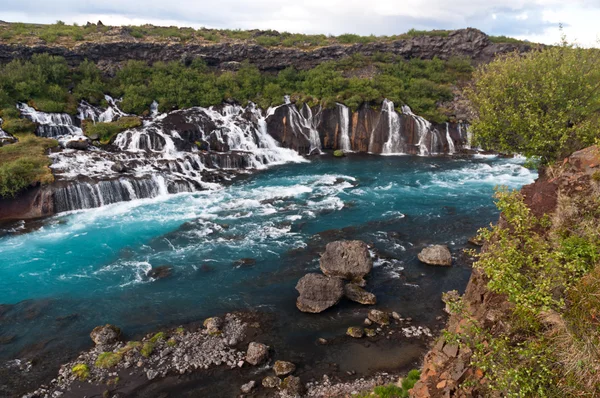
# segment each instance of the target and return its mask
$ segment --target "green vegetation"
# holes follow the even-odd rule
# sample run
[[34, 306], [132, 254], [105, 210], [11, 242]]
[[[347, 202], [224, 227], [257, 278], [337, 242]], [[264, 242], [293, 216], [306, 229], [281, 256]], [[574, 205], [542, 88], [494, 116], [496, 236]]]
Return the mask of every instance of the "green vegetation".
[[149, 341], [152, 343], [156, 343], [159, 341], [165, 340], [166, 338], [166, 334], [163, 332], [157, 332]]
[[[505, 297], [511, 305], [502, 309], [503, 314], [499, 329], [490, 330], [464, 312], [463, 316], [471, 322], [464, 332], [451, 337], [473, 350], [472, 365], [484, 372], [488, 384], [483, 387], [507, 397], [592, 397], [600, 395], [600, 358], [597, 348], [600, 343], [600, 233], [600, 201], [597, 195], [560, 195], [556, 213], [551, 217], [536, 217], [524, 203], [520, 193], [501, 190], [496, 195], [498, 208], [502, 211], [504, 223], [480, 232], [487, 243], [486, 250], [479, 254], [475, 267], [481, 269], [488, 280], [488, 289]], [[463, 311], [462, 306], [454, 304], [453, 311]]]
[[375, 387], [373, 391], [368, 393], [359, 394], [356, 398], [367, 398], [371, 397], [378, 398], [405, 398], [409, 397], [409, 392], [420, 378], [420, 371], [414, 369], [409, 372], [407, 376], [402, 380], [401, 387], [393, 384], [382, 386]]
[[336, 157], [344, 157], [345, 155], [345, 154], [343, 150], [336, 150], [333, 152], [333, 156]]
[[167, 344], [168, 347], [175, 347], [177, 345], [177, 341], [174, 339], [169, 339], [166, 344]]
[[516, 53], [500, 56], [488, 65], [481, 66], [474, 74], [474, 84], [465, 92], [479, 115], [471, 127], [478, 144], [487, 149], [511, 153], [520, 153], [529, 157], [539, 156], [544, 164], [563, 158], [573, 152], [593, 144], [600, 132], [600, 119], [598, 115], [600, 100], [600, 51], [595, 49], [584, 49], [570, 45], [563, 39], [563, 44], [520, 55]]
[[155, 346], [155, 343], [151, 342], [147, 342], [145, 343], [144, 343], [141, 350], [140, 349], [140, 354], [146, 358], [150, 356], [154, 350]]
[[71, 369], [72, 373], [80, 380], [83, 381], [87, 379], [90, 375], [90, 370], [87, 364], [77, 364]]
[[[274, 46], [308, 48], [338, 44], [344, 44], [348, 45], [357, 43], [386, 42], [411, 38], [417, 36], [448, 36], [451, 31], [445, 30], [438, 30], [428, 31], [412, 29], [403, 34], [388, 36], [362, 36], [348, 33], [337, 36], [311, 35], [276, 31], [272, 30], [260, 31], [250, 31], [226, 29], [220, 30], [203, 28], [197, 29], [172, 26], [166, 27], [149, 25], [116, 27], [106, 26], [99, 24], [89, 24], [84, 26], [68, 25], [58, 20], [55, 24], [44, 25], [40, 24], [12, 23], [5, 26], [0, 26], [0, 40], [10, 43], [19, 44], [35, 44], [39, 39], [48, 45], [62, 45], [71, 47], [83, 41], [94, 41], [101, 38], [106, 39], [105, 33], [111, 30], [118, 30], [118, 34], [108, 38], [114, 40], [132, 39], [147, 41], [210, 43], [247, 41], [266, 46]], [[521, 43], [516, 39], [502, 36], [490, 37], [493, 42], [510, 43]]]
[[54, 140], [36, 137], [30, 134], [24, 134], [22, 135], [16, 135], [20, 142], [13, 144], [0, 147], [0, 197], [14, 197], [17, 193], [32, 185], [41, 184], [45, 184], [55, 181], [49, 167], [51, 161], [45, 154], [47, 150], [56, 146], [59, 144]]
[[91, 121], [86, 120], [83, 124], [84, 133], [91, 139], [100, 141], [101, 144], [109, 144], [117, 134], [128, 129], [141, 126], [142, 122], [140, 118], [135, 116], [129, 116], [127, 117], [122, 117], [113, 122], [102, 122], [94, 123]]
[[95, 363], [95, 367], [106, 369], [116, 366], [122, 359], [122, 353], [118, 352], [117, 353], [113, 352], [102, 352], [98, 357]]

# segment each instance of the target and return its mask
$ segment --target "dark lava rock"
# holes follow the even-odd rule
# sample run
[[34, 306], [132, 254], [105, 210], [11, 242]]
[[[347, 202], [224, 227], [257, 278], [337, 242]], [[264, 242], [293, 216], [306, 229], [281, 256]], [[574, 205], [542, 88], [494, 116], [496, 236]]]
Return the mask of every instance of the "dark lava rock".
[[376, 304], [376, 296], [372, 293], [366, 291], [361, 287], [353, 283], [348, 283], [344, 288], [345, 297], [352, 301], [362, 304], [367, 305], [372, 305]]
[[418, 254], [418, 258], [421, 262], [432, 265], [448, 266], [452, 266], [452, 259], [451, 254], [447, 246], [443, 245], [434, 245], [425, 248]]
[[246, 357], [246, 361], [251, 364], [256, 366], [264, 362], [268, 359], [269, 355], [269, 347], [261, 343], [251, 342], [248, 347]]
[[70, 149], [83, 150], [87, 150], [89, 147], [89, 141], [86, 139], [81, 139], [79, 140], [72, 140], [67, 142], [65, 146], [66, 148]]
[[301, 278], [297, 284], [296, 289], [300, 294], [297, 300], [296, 306], [300, 311], [312, 313], [319, 313], [337, 304], [343, 295], [343, 283], [341, 279], [328, 277], [314, 273], [310, 273]]
[[172, 267], [167, 265], [163, 265], [165, 266], [161, 266], [155, 267], [148, 271], [146, 275], [150, 278], [155, 279], [162, 279], [170, 277], [172, 273]]
[[234, 262], [233, 265], [235, 267], [251, 267], [255, 265], [256, 264], [256, 260], [251, 258], [243, 258]]
[[111, 170], [118, 173], [123, 173], [129, 170], [127, 168], [122, 162], [116, 162], [111, 166]]
[[342, 278], [351, 280], [355, 278], [363, 277], [371, 271], [373, 264], [368, 248], [367, 244], [361, 241], [336, 241], [327, 244], [326, 249], [320, 260], [320, 267], [324, 274], [329, 276]]
[[292, 362], [277, 360], [272, 368], [277, 376], [283, 376], [288, 375], [294, 372], [296, 368], [296, 367]]
[[90, 336], [96, 345], [102, 345], [111, 344], [117, 342], [121, 334], [121, 330], [117, 327], [109, 324], [104, 325], [106, 326], [99, 326], [93, 329]]

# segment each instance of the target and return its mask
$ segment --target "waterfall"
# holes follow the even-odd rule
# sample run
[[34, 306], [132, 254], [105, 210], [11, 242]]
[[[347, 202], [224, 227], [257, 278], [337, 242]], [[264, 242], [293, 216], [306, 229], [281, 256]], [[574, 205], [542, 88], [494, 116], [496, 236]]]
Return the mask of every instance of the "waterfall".
[[382, 154], [402, 154], [406, 153], [405, 145], [401, 133], [401, 128], [400, 117], [395, 110], [394, 103], [386, 98], [382, 105], [382, 113], [386, 113], [388, 124], [388, 139], [382, 149]]
[[449, 130], [449, 124], [450, 123], [446, 122], [446, 137], [448, 144], [448, 150], [450, 155], [454, 154], [455, 152], [455, 147], [453, 139], [451, 137]]
[[41, 137], [52, 138], [56, 138], [66, 136], [82, 136], [83, 132], [80, 128], [74, 125], [72, 117], [68, 114], [64, 113], [50, 113], [40, 112], [24, 103], [20, 103], [16, 105], [22, 116], [38, 124], [36, 131], [36, 134]]
[[427, 138], [431, 137], [431, 134], [433, 134], [431, 127], [431, 123], [419, 116], [413, 113], [409, 106], [404, 105], [402, 108], [402, 112], [410, 117], [412, 117], [415, 122], [417, 126], [417, 135], [419, 139], [417, 145], [419, 148], [419, 156], [428, 156], [431, 152], [427, 145]]
[[320, 154], [322, 153], [321, 149], [322, 147], [319, 133], [316, 128], [318, 124], [318, 118], [313, 115], [312, 110], [309, 106], [305, 104], [302, 110], [306, 110], [307, 116], [302, 115], [300, 111], [295, 105], [287, 105], [289, 112], [290, 120], [290, 124], [293, 130], [296, 134], [300, 133], [302, 135], [309, 141], [309, 150], [307, 154], [310, 155], [314, 153]]
[[339, 133], [340, 133], [339, 139], [339, 143], [338, 148], [346, 152], [351, 151], [351, 143], [349, 135], [350, 125], [350, 111], [348, 107], [342, 104], [336, 104], [340, 113]]
[[108, 105], [106, 109], [99, 108], [91, 105], [85, 101], [81, 101], [78, 107], [78, 117], [81, 121], [86, 120], [90, 120], [94, 122], [110, 122], [114, 121], [120, 117], [129, 116], [118, 107], [119, 100], [116, 100], [105, 94], [105, 100]]
[[[162, 176], [153, 176], [152, 178], [140, 179], [134, 179], [122, 178], [114, 180], [108, 180], [96, 182], [72, 182], [63, 187], [58, 187], [53, 190], [55, 212], [60, 212], [93, 208], [115, 203], [137, 199], [150, 198], [166, 195], [171, 191], [181, 192], [186, 190], [170, 190], [165, 180]], [[176, 188], [181, 188], [185, 186], [179, 186]]]

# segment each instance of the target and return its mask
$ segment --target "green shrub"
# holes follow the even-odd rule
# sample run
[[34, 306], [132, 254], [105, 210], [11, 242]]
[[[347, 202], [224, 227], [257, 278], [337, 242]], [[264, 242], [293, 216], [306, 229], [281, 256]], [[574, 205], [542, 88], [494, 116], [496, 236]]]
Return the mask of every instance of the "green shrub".
[[87, 379], [90, 375], [90, 370], [87, 364], [78, 364], [74, 366], [73, 366], [71, 370], [74, 375], [80, 380], [83, 381]]
[[126, 130], [140, 126], [142, 123], [140, 117], [130, 116], [120, 118], [116, 121], [112, 122], [100, 122], [94, 123], [88, 120], [84, 122], [83, 126], [84, 132], [89, 138], [100, 141], [103, 144], [109, 144], [117, 134]]
[[113, 352], [102, 352], [98, 357], [95, 363], [95, 367], [106, 369], [116, 366], [122, 359], [122, 354]]

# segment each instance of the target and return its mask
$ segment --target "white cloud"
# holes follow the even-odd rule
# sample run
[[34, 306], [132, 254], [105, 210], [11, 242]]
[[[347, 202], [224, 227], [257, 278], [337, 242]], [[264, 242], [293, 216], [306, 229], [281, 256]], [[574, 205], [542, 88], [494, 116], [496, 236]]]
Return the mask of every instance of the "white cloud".
[[175, 25], [179, 26], [250, 29], [254, 28], [296, 32], [334, 34], [349, 33], [386, 35], [402, 33], [412, 28], [421, 29], [455, 29], [469, 26], [478, 28], [490, 34], [511, 36], [551, 44], [557, 42], [560, 36], [558, 24], [563, 23], [568, 36], [587, 46], [594, 45], [600, 31], [596, 21], [600, 20], [600, 2], [596, 0], [570, 0], [566, 6], [564, 1], [552, 0], [456, 0], [449, 2], [442, 0], [381, 0], [367, 5], [363, 0], [308, 0], [289, 2], [277, 0], [255, 0], [251, 1], [221, 0], [217, 2], [185, 0], [170, 3], [163, 0], [110, 0], [96, 1], [66, 0], [32, 0], [21, 2], [4, 0], [2, 20], [49, 23], [59, 19], [70, 23], [102, 20], [106, 24], [122, 25], [150, 23], [160, 25]]

